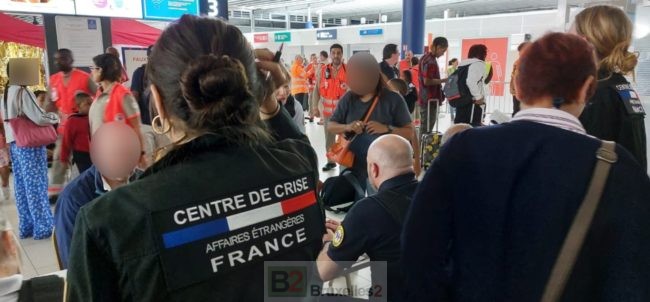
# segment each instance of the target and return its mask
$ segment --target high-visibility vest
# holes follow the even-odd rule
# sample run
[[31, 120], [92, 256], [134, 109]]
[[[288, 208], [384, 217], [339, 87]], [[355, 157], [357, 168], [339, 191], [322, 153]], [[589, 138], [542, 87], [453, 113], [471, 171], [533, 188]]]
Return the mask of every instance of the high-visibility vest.
[[319, 63], [311, 63], [306, 67], [305, 71], [307, 75], [308, 85], [309, 90], [310, 92], [314, 90], [316, 79], [316, 71], [318, 68]]
[[[104, 114], [104, 123], [108, 123], [116, 121], [120, 121], [126, 123], [129, 118], [133, 118], [135, 116], [127, 116], [127, 115], [124, 109], [123, 103], [125, 95], [131, 95], [131, 92], [122, 85], [116, 82], [110, 91], [109, 98]], [[98, 90], [96, 97], [98, 99], [102, 92]]]
[[[331, 63], [322, 67], [321, 71], [319, 93], [324, 100], [323, 102], [324, 108], [323, 113], [325, 117], [330, 117], [333, 113], [337, 105], [340, 98], [347, 92], [347, 88], [343, 87], [347, 82], [346, 69], [346, 64], [341, 64], [337, 71]], [[325, 77], [328, 72], [330, 74], [329, 78]]]
[[291, 93], [294, 95], [302, 93], [308, 93], [308, 89], [307, 76], [303, 66], [295, 63], [294, 64], [291, 69]]
[[77, 69], [73, 69], [70, 74], [70, 78], [67, 84], [64, 84], [64, 72], [58, 72], [50, 77], [50, 89], [52, 100], [61, 114], [61, 120], [57, 131], [61, 134], [64, 134], [64, 129], [67, 119], [67, 117], [77, 112], [75, 100], [75, 94], [80, 91], [92, 95], [88, 85], [91, 76], [87, 73]]

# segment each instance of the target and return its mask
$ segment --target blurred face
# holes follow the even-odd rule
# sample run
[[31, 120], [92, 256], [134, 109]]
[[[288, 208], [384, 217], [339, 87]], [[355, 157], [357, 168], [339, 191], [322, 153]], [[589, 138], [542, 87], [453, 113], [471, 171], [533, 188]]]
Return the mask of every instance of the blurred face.
[[347, 84], [352, 92], [360, 96], [368, 95], [374, 93], [380, 80], [380, 71], [378, 70], [378, 66], [376, 62], [367, 62], [356, 59], [351, 59], [348, 65], [347, 72]]
[[88, 114], [91, 104], [91, 100], [89, 99], [86, 100], [81, 102], [78, 106], [79, 113], [84, 114]]
[[103, 125], [92, 135], [91, 146], [91, 158], [93, 163], [101, 174], [104, 177], [111, 180], [122, 181], [127, 179], [132, 173], [139, 161], [141, 154], [141, 149], [139, 137], [131, 127], [122, 122], [112, 122]]
[[54, 57], [55, 63], [56, 66], [58, 70], [65, 72], [69, 72], [72, 68], [73, 60], [71, 55], [65, 52], [57, 52]]
[[341, 64], [342, 62], [343, 57], [343, 53], [342, 49], [337, 48], [333, 48], [330, 52], [330, 56], [332, 60], [333, 65], [337, 66]]
[[313, 63], [317, 63], [317, 59], [318, 59], [316, 55], [312, 55], [310, 58], [310, 62]]
[[38, 103], [42, 108], [44, 103], [45, 105], [46, 98], [46, 94], [44, 93], [40, 94], [39, 94], [37, 98]]
[[276, 99], [279, 101], [284, 103], [288, 97], [290, 92], [289, 86], [287, 85], [285, 85], [277, 90], [276, 93]]
[[98, 67], [97, 66], [93, 64], [94, 65], [90, 67], [91, 72], [91, 76], [94, 82], [98, 83], [101, 82], [101, 74], [102, 68]]
[[443, 56], [446, 52], [448, 48], [449, 47], [444, 47], [436, 46], [434, 50], [434, 54], [436, 58]]
[[296, 60], [297, 64], [302, 65], [304, 64], [304, 61], [302, 57], [301, 56], [297, 56], [299, 57], [296, 57]]
[[391, 65], [396, 65], [399, 60], [399, 52], [396, 52], [392, 54], [391, 58], [386, 61]]
[[410, 61], [413, 57], [413, 53], [412, 51], [408, 51], [406, 54], [406, 59], [408, 59]]

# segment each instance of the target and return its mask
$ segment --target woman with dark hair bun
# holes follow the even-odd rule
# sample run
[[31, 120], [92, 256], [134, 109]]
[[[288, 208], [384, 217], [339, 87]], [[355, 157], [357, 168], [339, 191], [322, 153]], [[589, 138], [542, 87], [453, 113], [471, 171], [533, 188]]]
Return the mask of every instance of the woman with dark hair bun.
[[[406, 281], [421, 301], [650, 301], [650, 261], [650, 179], [630, 154], [620, 145], [604, 142], [588, 135], [578, 118], [595, 89], [597, 72], [593, 48], [586, 40], [572, 34], [552, 33], [543, 37], [526, 48], [521, 56], [515, 85], [522, 109], [510, 123], [467, 130], [456, 135], [446, 143], [416, 191], [402, 234], [403, 252], [402, 256]], [[549, 283], [551, 273], [567, 269], [567, 283]], [[564, 248], [579, 252], [575, 262], [557, 260]], [[584, 241], [568, 233], [574, 222], [585, 231]], [[595, 216], [581, 216], [591, 208]], [[561, 289], [553, 296], [547, 289]], [[541, 299], [542, 295], [558, 299]]]
[[[155, 132], [168, 136], [172, 144], [160, 152], [158, 161], [137, 181], [100, 197], [79, 212], [72, 242], [68, 276], [70, 301], [260, 301], [264, 299], [265, 261], [314, 261], [321, 248], [324, 231], [324, 214], [315, 191], [318, 179], [317, 158], [306, 137], [300, 133], [287, 113], [274, 98], [275, 89], [288, 84], [288, 72], [274, 60], [274, 54], [267, 50], [253, 50], [237, 27], [216, 19], [185, 15], [164, 31], [154, 47], [147, 68], [156, 115], [151, 123]], [[309, 267], [303, 279], [311, 285], [313, 273]]]

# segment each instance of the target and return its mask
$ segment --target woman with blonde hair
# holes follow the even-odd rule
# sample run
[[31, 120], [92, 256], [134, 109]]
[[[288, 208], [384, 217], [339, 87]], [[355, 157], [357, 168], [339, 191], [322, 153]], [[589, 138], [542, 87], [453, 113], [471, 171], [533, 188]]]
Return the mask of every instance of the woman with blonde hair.
[[593, 45], [596, 51], [599, 71], [598, 76], [597, 89], [594, 95], [589, 101], [580, 119], [589, 134], [602, 139], [616, 141], [630, 151], [643, 168], [647, 171], [646, 135], [644, 122], [645, 114], [639, 97], [625, 77], [633, 74], [638, 61], [637, 54], [628, 51], [632, 41], [633, 25], [631, 21], [621, 9], [611, 6], [595, 6], [586, 9], [576, 16], [572, 32], [584, 37]]

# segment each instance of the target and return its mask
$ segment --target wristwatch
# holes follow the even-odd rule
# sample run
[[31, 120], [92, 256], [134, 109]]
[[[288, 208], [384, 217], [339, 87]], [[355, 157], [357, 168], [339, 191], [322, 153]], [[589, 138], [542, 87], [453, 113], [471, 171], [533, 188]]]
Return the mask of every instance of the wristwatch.
[[387, 128], [388, 128], [388, 132], [386, 133], [390, 133], [389, 134], [393, 132], [394, 128], [392, 125], [388, 125]]

